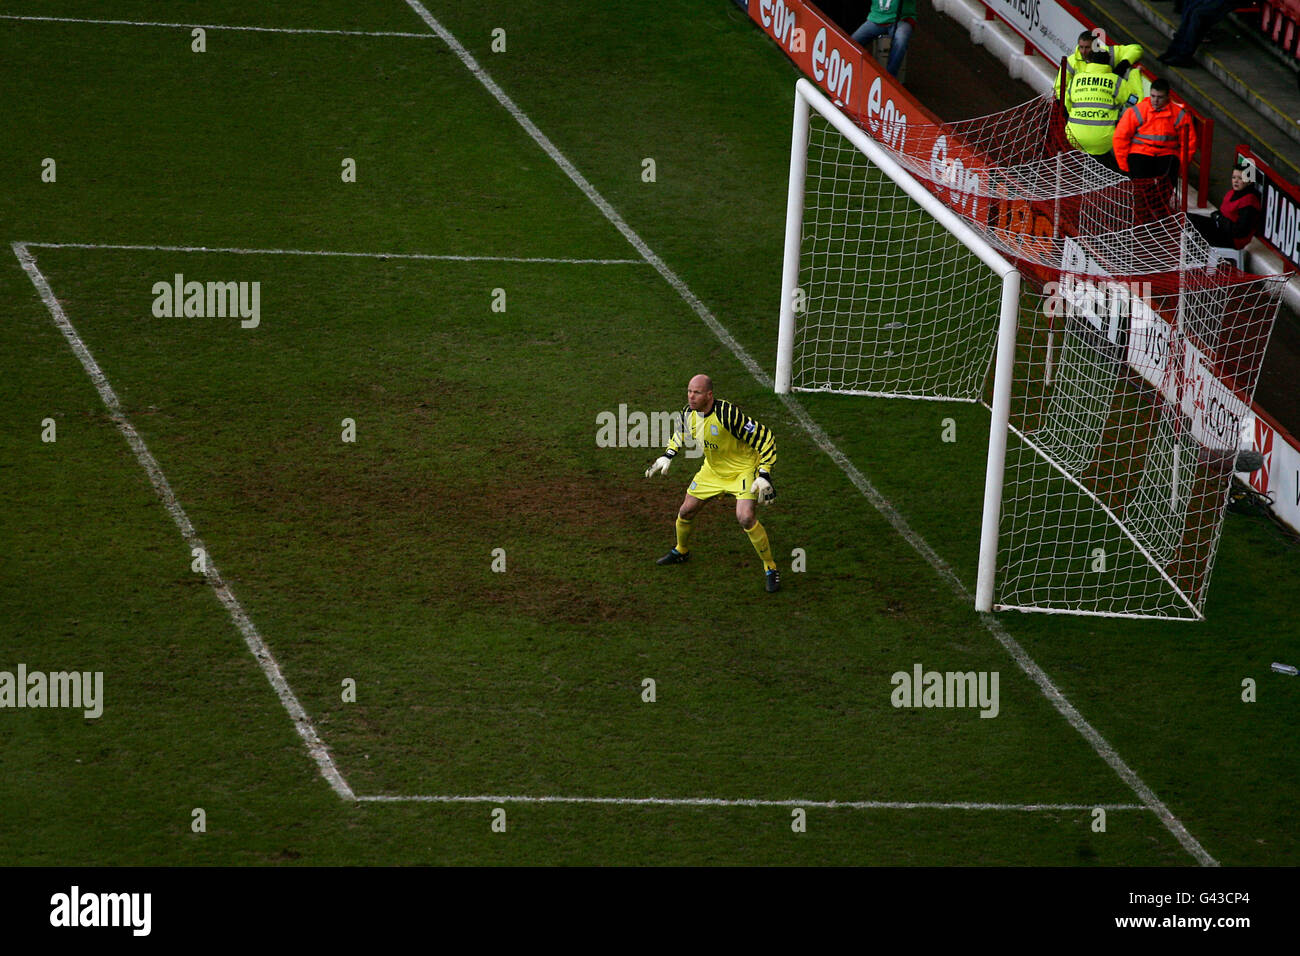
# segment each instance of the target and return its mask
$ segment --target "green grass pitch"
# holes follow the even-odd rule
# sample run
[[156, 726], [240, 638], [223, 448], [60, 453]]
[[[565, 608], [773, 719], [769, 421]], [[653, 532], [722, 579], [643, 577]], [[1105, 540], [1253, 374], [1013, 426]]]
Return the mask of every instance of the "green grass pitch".
[[[92, 720], [70, 710], [0, 710], [0, 864], [920, 864], [1189, 865], [1197, 860], [1020, 669], [981, 620], [477, 80], [406, 4], [333, 1], [295, 7], [216, 0], [185, 5], [185, 22], [421, 34], [430, 38], [212, 30], [196, 54], [188, 29], [0, 19], [0, 58], [11, 96], [0, 146], [0, 225], [8, 266], [0, 270], [0, 669], [104, 671], [104, 715]], [[794, 69], [729, 0], [627, 5], [425, 1], [430, 11], [770, 375], [774, 359]], [[1300, 593], [1295, 554], [1266, 524], [1229, 518], [1203, 625], [1005, 615], [999, 621], [1213, 859], [1226, 864], [1296, 864], [1300, 843], [1289, 823], [1300, 762], [1291, 744], [1300, 685], [1268, 668], [1300, 651], [1283, 596]], [[973, 589], [988, 413], [976, 407], [807, 395], [801, 406], [968, 587]], [[656, 449], [598, 447], [597, 416], [608, 410], [677, 410], [696, 371], [778, 436], [777, 505], [762, 516], [784, 570], [784, 592], [768, 597], [755, 555], [727, 508], [714, 503], [698, 522], [691, 564], [658, 569], [691, 465], [678, 461], [667, 480], [640, 477]], [[91, 244], [29, 250], [355, 793], [364, 796], [586, 797], [610, 802], [357, 802], [340, 799], [321, 775], [277, 697], [19, 262], [9, 242]], [[925, 669], [1000, 673], [1000, 712], [892, 707], [891, 673]], [[262, 320], [154, 317], [152, 286], [179, 273], [196, 281], [260, 282]], [[7, 1], [0, 13], [136, 21], [166, 20], [150, 2]], [[111, 248], [132, 246], [391, 254], [389, 258]], [[805, 833], [781, 801], [808, 801]], [[1104, 833], [1093, 828], [1095, 805], [1135, 806], [1108, 812]], [[941, 442], [944, 418], [955, 418], [957, 442]], [[506, 808], [506, 832], [491, 829], [493, 807]], [[1257, 701], [1242, 702], [1243, 679], [1257, 681]], [[618, 804], [647, 798], [719, 803]], [[962, 803], [1048, 809], [968, 809]]]

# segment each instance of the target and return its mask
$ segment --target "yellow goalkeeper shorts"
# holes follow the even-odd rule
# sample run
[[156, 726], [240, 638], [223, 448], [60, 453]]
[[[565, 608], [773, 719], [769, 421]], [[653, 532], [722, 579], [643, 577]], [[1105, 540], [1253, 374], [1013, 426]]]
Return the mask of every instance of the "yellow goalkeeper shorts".
[[687, 494], [698, 499], [706, 500], [721, 494], [731, 495], [739, 500], [756, 500], [756, 495], [752, 489], [757, 473], [756, 469], [744, 472], [734, 477], [724, 478], [716, 473], [706, 462], [697, 473], [689, 485]]

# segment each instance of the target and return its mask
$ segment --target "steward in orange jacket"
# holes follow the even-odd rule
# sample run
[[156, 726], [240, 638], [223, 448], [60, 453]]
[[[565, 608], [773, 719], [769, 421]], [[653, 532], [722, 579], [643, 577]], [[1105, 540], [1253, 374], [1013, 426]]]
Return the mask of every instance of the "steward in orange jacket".
[[1178, 172], [1181, 131], [1186, 129], [1189, 156], [1196, 151], [1197, 138], [1190, 116], [1185, 109], [1170, 102], [1168, 83], [1157, 79], [1152, 85], [1149, 96], [1124, 112], [1116, 127], [1113, 144], [1115, 156], [1120, 169], [1134, 178], [1165, 176], [1173, 177]]

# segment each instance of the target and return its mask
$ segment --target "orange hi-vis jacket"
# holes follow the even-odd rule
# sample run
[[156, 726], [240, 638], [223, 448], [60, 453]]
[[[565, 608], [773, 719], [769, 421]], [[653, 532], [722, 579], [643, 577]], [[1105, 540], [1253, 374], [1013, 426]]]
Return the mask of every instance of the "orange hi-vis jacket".
[[1155, 110], [1148, 97], [1124, 112], [1116, 127], [1113, 144], [1114, 154], [1121, 170], [1129, 172], [1129, 153], [1137, 153], [1153, 156], [1178, 156], [1182, 129], [1186, 127], [1189, 157], [1197, 149], [1197, 139], [1193, 123], [1185, 108], [1170, 101], [1160, 110]]

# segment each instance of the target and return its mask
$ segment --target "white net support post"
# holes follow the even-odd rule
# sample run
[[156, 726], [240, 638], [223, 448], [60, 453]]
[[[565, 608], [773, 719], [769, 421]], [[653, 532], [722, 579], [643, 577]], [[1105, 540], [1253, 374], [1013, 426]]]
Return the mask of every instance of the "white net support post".
[[985, 398], [990, 362], [996, 358], [976, 606], [981, 611], [992, 610], [1007, 428], [1020, 301], [1020, 276], [1017, 269], [835, 106], [810, 82], [801, 79], [796, 86], [775, 385], [777, 392], [814, 391], [882, 397], [977, 402]]

